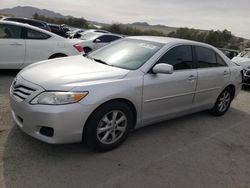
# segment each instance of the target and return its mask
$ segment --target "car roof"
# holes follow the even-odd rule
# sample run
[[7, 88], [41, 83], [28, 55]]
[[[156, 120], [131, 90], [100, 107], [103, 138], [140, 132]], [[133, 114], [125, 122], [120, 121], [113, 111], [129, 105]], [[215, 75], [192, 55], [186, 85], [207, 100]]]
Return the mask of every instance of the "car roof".
[[46, 24], [48, 23], [40, 20], [26, 18], [20, 17], [6, 17], [2, 20], [10, 19], [23, 20], [37, 22], [42, 24]]
[[0, 20], [0, 24], [5, 24], [14, 25], [18, 26], [32, 29], [40, 32], [45, 33], [51, 36], [58, 37], [63, 39], [64, 38], [51, 32], [37, 27], [35, 26], [29, 25], [29, 24], [17, 22], [11, 21]]
[[167, 37], [150, 36], [133, 36], [129, 37], [126, 38], [128, 38], [140, 40], [144, 40], [152, 42], [162, 43], [163, 44], [176, 43], [189, 44], [201, 46], [205, 46], [214, 48], [216, 47], [211, 46], [211, 45], [199, 42], [183, 39]]
[[[117, 34], [111, 33], [100, 33], [100, 36], [107, 35], [121, 37], [122, 39], [122, 36]], [[99, 32], [94, 32], [97, 33]]]
[[82, 32], [84, 36], [85, 35], [93, 34], [93, 36], [97, 37], [95, 38], [102, 36], [107, 35], [121, 37], [122, 39], [122, 36], [117, 34], [109, 33], [103, 33], [91, 31], [91, 32], [84, 33], [84, 31]]
[[56, 24], [54, 24], [48, 23], [49, 27], [50, 26], [60, 27], [62, 25]]

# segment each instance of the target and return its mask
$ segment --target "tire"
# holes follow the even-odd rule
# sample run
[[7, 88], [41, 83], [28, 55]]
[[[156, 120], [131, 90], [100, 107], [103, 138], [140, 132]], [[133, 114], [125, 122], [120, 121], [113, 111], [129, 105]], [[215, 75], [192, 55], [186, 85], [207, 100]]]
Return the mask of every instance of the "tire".
[[213, 108], [209, 111], [214, 115], [217, 116], [221, 116], [225, 114], [228, 110], [230, 107], [231, 103], [233, 99], [233, 90], [229, 87], [222, 91], [222, 92], [217, 99], [215, 104]]
[[87, 47], [83, 48], [83, 49], [86, 55], [87, 54], [89, 53], [93, 50], [91, 48]]
[[108, 151], [113, 149], [120, 145], [127, 137], [133, 124], [133, 114], [129, 106], [122, 102], [112, 102], [103, 105], [96, 110], [90, 117], [85, 126], [83, 133], [83, 140], [89, 148], [100, 151]]

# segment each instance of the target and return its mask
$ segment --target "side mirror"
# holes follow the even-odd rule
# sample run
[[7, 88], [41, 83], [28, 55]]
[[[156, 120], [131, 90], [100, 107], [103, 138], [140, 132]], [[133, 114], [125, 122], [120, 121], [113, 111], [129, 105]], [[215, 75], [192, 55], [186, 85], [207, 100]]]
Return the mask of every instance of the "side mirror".
[[159, 74], [172, 74], [174, 71], [174, 69], [172, 65], [163, 63], [161, 63], [156, 65], [155, 65], [152, 70], [154, 72], [152, 73]]
[[102, 41], [100, 39], [96, 39], [95, 38], [94, 43], [100, 43]]

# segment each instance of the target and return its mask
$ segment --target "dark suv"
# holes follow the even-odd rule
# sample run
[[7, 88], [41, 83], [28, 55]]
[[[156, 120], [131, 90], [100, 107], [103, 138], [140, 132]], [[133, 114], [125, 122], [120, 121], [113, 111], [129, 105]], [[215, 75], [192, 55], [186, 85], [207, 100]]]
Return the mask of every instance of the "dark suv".
[[49, 28], [50, 26], [51, 32], [52, 32], [56, 34], [66, 38], [66, 32], [70, 31], [69, 30], [68, 26], [64, 25], [65, 24], [61, 25], [53, 24], [48, 24]]
[[18, 22], [20, 23], [24, 23], [40, 28], [46, 30], [51, 31], [51, 30], [47, 23], [39, 20], [29, 19], [25, 18], [11, 17], [6, 17], [8, 18], [4, 18], [3, 20], [10, 21]]

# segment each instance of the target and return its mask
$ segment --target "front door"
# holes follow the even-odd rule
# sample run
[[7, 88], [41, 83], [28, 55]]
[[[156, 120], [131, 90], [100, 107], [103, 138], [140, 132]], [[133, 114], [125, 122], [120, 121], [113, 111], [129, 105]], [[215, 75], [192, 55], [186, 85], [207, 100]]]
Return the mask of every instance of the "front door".
[[173, 48], [163, 55], [157, 63], [166, 63], [174, 66], [174, 70], [173, 74], [159, 74], [149, 73], [145, 74], [144, 79], [143, 96], [142, 117], [143, 123], [148, 123], [164, 119], [169, 115], [173, 115], [177, 113], [186, 111], [191, 109], [197, 82], [197, 71], [194, 67], [192, 52], [192, 47], [187, 45], [183, 46], [178, 46]]

